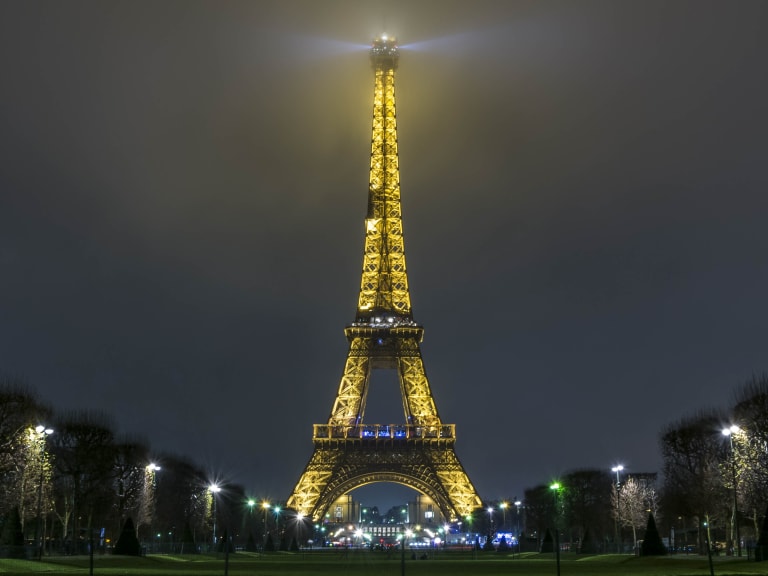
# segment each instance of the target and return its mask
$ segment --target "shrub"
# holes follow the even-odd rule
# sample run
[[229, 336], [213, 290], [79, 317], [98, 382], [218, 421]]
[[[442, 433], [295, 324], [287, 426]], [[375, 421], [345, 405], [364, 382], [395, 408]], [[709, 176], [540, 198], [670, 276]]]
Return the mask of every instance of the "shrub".
[[543, 553], [550, 553], [554, 552], [554, 544], [552, 534], [548, 528], [542, 541], [541, 550], [539, 550]]
[[647, 526], [643, 542], [641, 548], [641, 555], [646, 556], [657, 556], [666, 554], [667, 550], [662, 541], [660, 536], [652, 513], [649, 513]]
[[768, 510], [767, 508], [762, 527], [760, 531], [755, 551], [755, 561], [768, 561]]
[[131, 517], [128, 517], [125, 522], [120, 535], [115, 545], [113, 554], [117, 555], [140, 556], [141, 554], [141, 549], [139, 541], [137, 537], [135, 528]]
[[2, 530], [2, 534], [0, 534], [0, 547], [4, 549], [4, 555], [9, 558], [25, 558], [24, 541], [20, 515], [18, 507], [13, 507], [3, 523]]

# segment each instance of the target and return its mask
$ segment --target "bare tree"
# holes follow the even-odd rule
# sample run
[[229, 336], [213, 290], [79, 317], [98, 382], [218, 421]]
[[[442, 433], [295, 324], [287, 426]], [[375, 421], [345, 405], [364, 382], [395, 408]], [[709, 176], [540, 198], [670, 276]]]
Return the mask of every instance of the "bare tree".
[[[567, 488], [563, 493], [568, 528], [571, 534], [571, 540], [577, 540], [583, 543], [585, 539], [590, 539], [594, 542], [604, 542], [611, 531], [611, 507], [612, 481], [610, 473], [600, 469], [584, 469], [569, 472], [563, 476], [562, 481]], [[583, 550], [592, 552], [596, 550]]]
[[734, 450], [732, 454], [736, 485], [728, 486], [736, 490], [738, 504], [748, 510], [753, 523], [753, 538], [760, 532], [759, 516], [764, 513], [768, 504], [768, 443], [768, 374], [763, 374], [759, 377], [755, 376], [736, 392], [735, 398], [736, 402], [733, 408], [733, 424], [738, 425], [740, 430], [732, 436]]
[[150, 524], [139, 527], [140, 539], [159, 529], [165, 533], [182, 534], [186, 526], [189, 530], [191, 539], [197, 542], [202, 542], [208, 533], [211, 509], [209, 499], [207, 474], [199, 467], [186, 458], [174, 455], [164, 454], [159, 459], [163, 469], [157, 473], [154, 494], [155, 512], [149, 519]]
[[690, 418], [683, 419], [665, 429], [660, 440], [664, 465], [664, 487], [662, 496], [666, 513], [673, 516], [696, 518], [699, 544], [702, 544], [701, 528], [707, 528], [706, 540], [711, 541], [710, 530], [713, 522], [727, 521], [729, 498], [721, 467], [726, 458], [726, 449], [721, 432], [724, 419], [719, 412], [702, 412]]
[[44, 465], [39, 436], [35, 434], [35, 427], [42, 422], [50, 419], [51, 410], [40, 402], [35, 394], [21, 378], [2, 376], [0, 380], [0, 477], [4, 478], [0, 485], [0, 516], [3, 516], [18, 506], [22, 527], [36, 516], [41, 474]]
[[541, 546], [546, 530], [554, 527], [555, 506], [555, 502], [552, 491], [548, 485], [540, 485], [533, 488], [525, 490], [525, 526], [529, 532], [527, 536], [536, 536], [538, 542], [538, 546]]
[[115, 501], [114, 505], [115, 511], [115, 528], [118, 534], [128, 516], [138, 519], [142, 507], [145, 484], [145, 477], [149, 463], [149, 444], [141, 438], [130, 438], [126, 437], [115, 445], [115, 468], [114, 483]]
[[[92, 528], [96, 519], [102, 525], [106, 525], [108, 512], [113, 502], [112, 488], [115, 475], [115, 448], [113, 428], [110, 419], [102, 413], [86, 412], [74, 412], [57, 419], [56, 432], [52, 437], [53, 450], [55, 457], [56, 485], [61, 496], [60, 500], [65, 509], [58, 512], [60, 518], [73, 518], [71, 537], [76, 552], [92, 535]], [[63, 539], [70, 538], [65, 523]], [[87, 530], [82, 530], [81, 517]]]
[[622, 526], [631, 528], [633, 536], [633, 544], [636, 549], [638, 539], [637, 534], [639, 530], [644, 530], [648, 522], [648, 513], [656, 515], [657, 503], [657, 496], [655, 488], [655, 474], [646, 474], [644, 475], [629, 475], [621, 487], [619, 494], [615, 490], [611, 491], [613, 514], [617, 521], [621, 522]]

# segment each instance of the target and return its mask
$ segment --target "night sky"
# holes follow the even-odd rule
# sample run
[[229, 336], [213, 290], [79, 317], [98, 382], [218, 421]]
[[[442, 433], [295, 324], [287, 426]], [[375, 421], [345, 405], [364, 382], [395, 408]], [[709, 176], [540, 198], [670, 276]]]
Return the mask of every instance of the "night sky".
[[[0, 372], [23, 377], [57, 411], [92, 409], [113, 416], [118, 432], [146, 437], [154, 450], [187, 455], [218, 479], [240, 483], [255, 496], [286, 499], [312, 452], [312, 424], [328, 420], [348, 349], [342, 328], [354, 319], [361, 270], [374, 86], [367, 47], [381, 32], [397, 36], [402, 46], [397, 79], [397, 110], [405, 243], [414, 317], [427, 330], [421, 351], [442, 421], [457, 424], [457, 452], [483, 500], [520, 497], [524, 490], [576, 468], [624, 465], [629, 472], [660, 471], [659, 434], [664, 427], [703, 408], [728, 407], [741, 383], [768, 369], [768, 226], [768, 33], [768, 3], [746, 1], [458, 1], [48, 2], [4, 0], [0, 5]], [[401, 401], [393, 379], [373, 380], [366, 422], [402, 422]], [[398, 503], [403, 491], [358, 491], [368, 505]]]

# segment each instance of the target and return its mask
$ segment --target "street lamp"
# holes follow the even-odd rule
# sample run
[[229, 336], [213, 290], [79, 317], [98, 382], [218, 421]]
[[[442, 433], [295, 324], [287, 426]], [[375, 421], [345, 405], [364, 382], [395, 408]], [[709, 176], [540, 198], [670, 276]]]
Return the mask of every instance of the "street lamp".
[[217, 500], [216, 495], [221, 491], [221, 487], [214, 483], [214, 484], [209, 485], [208, 490], [212, 494], [213, 506], [213, 540], [214, 548], [216, 547], [217, 541], [216, 529], [217, 525]]
[[450, 531], [450, 525], [446, 522], [443, 526], [444, 537], [443, 548], [447, 549]]
[[297, 513], [296, 518], [296, 529], [297, 533], [296, 536], [297, 544], [301, 549], [301, 541], [303, 533], [303, 529], [304, 515], [303, 513]]
[[499, 506], [503, 513], [503, 517], [502, 532], [506, 527], [506, 509], [508, 505], [507, 502], [501, 502]]
[[264, 527], [263, 544], [262, 553], [266, 553], [266, 548], [268, 529], [268, 511], [271, 507], [269, 502], [265, 501], [261, 504], [264, 511]]
[[620, 472], [624, 469], [623, 465], [618, 465], [610, 469], [616, 473], [616, 535], [617, 553], [621, 553], [621, 519], [620, 496], [620, 489], [621, 485], [620, 478]]
[[279, 506], [275, 506], [274, 509], [276, 528], [276, 537], [278, 549], [280, 549], [281, 544], [281, 540], [279, 528], [279, 516], [281, 509]]
[[[253, 528], [253, 509], [256, 503], [256, 502], [253, 498], [249, 498], [246, 502], [249, 510], [248, 521], [248, 534], [249, 535], [245, 536], [246, 540], [246, 550], [248, 547], [248, 545], [253, 536], [252, 530]], [[243, 525], [245, 525], [245, 521], [243, 521]]]
[[549, 486], [553, 492], [554, 502], [554, 521], [555, 543], [556, 565], [556, 570], [557, 576], [560, 576], [560, 552], [558, 510], [558, 495], [561, 485], [557, 482], [555, 482]]
[[521, 542], [520, 519], [520, 508], [523, 503], [519, 500], [515, 499], [514, 504], [516, 508], [517, 532], [518, 556], [520, 558], [521, 546]]
[[154, 529], [153, 525], [155, 518], [156, 492], [157, 480], [156, 474], [162, 468], [153, 462], [151, 462], [145, 466], [142, 494], [143, 506], [146, 514], [141, 518], [148, 524], [149, 528], [148, 534], [150, 551], [154, 548]]
[[146, 517], [149, 527], [149, 542], [151, 550], [154, 546], [154, 541], [153, 537], [154, 529], [153, 524], [155, 520], [156, 497], [157, 479], [157, 472], [161, 470], [161, 467], [153, 462], [150, 462], [145, 468], [143, 491], [142, 495], [146, 512]]
[[401, 539], [401, 576], [405, 576], [405, 551], [406, 539], [412, 535], [412, 531], [410, 529], [406, 530], [404, 526], [404, 530]]
[[38, 425], [35, 429], [40, 445], [40, 459], [39, 463], [40, 469], [38, 493], [37, 512], [37, 528], [38, 550], [38, 560], [42, 559], [43, 542], [42, 525], [42, 504], [43, 490], [45, 463], [46, 445], [47, 436], [51, 435], [54, 431], [50, 428], [40, 425]]
[[493, 529], [493, 516], [494, 508], [489, 506], [487, 510], [487, 511], [489, 515], [489, 534], [492, 533]]
[[722, 430], [722, 433], [729, 438], [731, 457], [731, 465], [733, 488], [733, 507], [732, 526], [735, 527], [735, 532], [737, 548], [737, 556], [740, 557], [741, 553], [740, 532], [739, 528], [737, 507], [738, 505], [737, 482], [735, 455], [733, 440], [733, 436], [741, 431], [740, 427], [733, 425]]

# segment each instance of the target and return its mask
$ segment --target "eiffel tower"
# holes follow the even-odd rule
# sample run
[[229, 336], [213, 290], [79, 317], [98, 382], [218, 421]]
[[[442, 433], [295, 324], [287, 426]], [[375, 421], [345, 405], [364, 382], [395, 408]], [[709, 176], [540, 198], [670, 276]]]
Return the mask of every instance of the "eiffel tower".
[[[375, 79], [369, 189], [362, 277], [355, 321], [345, 329], [349, 349], [338, 392], [327, 423], [314, 425], [313, 439], [314, 451], [286, 505], [314, 521], [322, 518], [332, 505], [353, 489], [375, 482], [394, 482], [413, 488], [431, 500], [445, 519], [454, 520], [468, 515], [482, 503], [455, 452], [455, 424], [444, 424], [439, 416], [424, 368], [420, 350], [424, 328], [413, 320], [407, 279], [401, 210], [395, 105], [395, 72], [398, 61], [398, 49], [394, 40], [383, 37], [374, 41], [370, 53]], [[372, 370], [397, 369], [405, 418], [402, 424], [366, 424], [363, 420]]]

